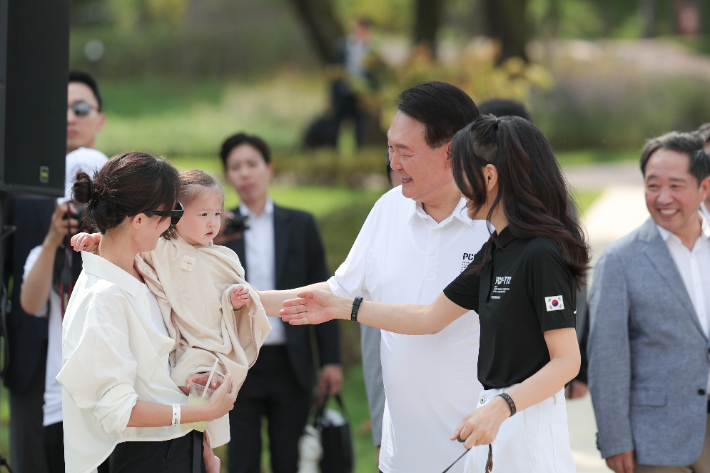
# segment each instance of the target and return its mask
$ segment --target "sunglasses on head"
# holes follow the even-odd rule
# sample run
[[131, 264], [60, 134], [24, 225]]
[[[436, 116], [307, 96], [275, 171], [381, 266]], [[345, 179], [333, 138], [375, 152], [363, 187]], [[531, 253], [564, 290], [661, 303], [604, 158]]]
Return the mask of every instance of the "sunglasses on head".
[[86, 116], [95, 108], [87, 102], [83, 101], [79, 101], [70, 105], [71, 109], [76, 116]]
[[171, 211], [167, 211], [151, 210], [147, 210], [143, 212], [147, 215], [153, 216], [170, 217], [172, 225], [176, 225], [180, 220], [183, 215], [184, 211], [183, 205], [179, 202], [177, 202], [177, 208]]

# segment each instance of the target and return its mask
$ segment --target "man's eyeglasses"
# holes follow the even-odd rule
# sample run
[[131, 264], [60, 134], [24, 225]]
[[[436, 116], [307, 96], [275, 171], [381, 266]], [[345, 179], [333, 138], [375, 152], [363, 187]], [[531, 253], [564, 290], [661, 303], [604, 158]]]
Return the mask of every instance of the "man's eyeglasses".
[[161, 211], [157, 210], [147, 210], [143, 212], [147, 215], [153, 216], [170, 217], [172, 225], [176, 225], [180, 220], [184, 212], [184, 207], [179, 201], [177, 204], [177, 208], [171, 211], [167, 211], [165, 210]]
[[83, 101], [77, 101], [69, 106], [75, 115], [81, 117], [86, 116], [91, 113], [94, 108], [92, 105], [87, 102]]

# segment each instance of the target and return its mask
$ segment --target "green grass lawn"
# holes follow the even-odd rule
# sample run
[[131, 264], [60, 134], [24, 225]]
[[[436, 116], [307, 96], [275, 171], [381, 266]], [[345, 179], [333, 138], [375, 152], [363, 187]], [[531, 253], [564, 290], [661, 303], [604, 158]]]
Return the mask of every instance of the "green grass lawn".
[[327, 84], [321, 75], [283, 71], [270, 77], [247, 81], [216, 81], [202, 80], [194, 82], [167, 78], [144, 79], [139, 81], [106, 81], [101, 84], [107, 124], [98, 137], [97, 148], [109, 155], [133, 149], [148, 151], [154, 154], [170, 156], [216, 156], [221, 143], [226, 137], [239, 131], [260, 135], [276, 150], [296, 148], [301, 140], [301, 134], [309, 121], [327, 109]]

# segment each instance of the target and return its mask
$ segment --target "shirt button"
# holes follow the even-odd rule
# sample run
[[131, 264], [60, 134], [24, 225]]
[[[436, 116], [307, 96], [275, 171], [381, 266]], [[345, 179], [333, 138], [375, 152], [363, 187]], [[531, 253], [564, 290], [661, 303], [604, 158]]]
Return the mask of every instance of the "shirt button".
[[698, 392], [699, 395], [705, 395], [706, 393], [707, 392], [703, 389], [699, 389]]
[[485, 402], [485, 397], [482, 396], [479, 401], [481, 403], [479, 404], [484, 404]]

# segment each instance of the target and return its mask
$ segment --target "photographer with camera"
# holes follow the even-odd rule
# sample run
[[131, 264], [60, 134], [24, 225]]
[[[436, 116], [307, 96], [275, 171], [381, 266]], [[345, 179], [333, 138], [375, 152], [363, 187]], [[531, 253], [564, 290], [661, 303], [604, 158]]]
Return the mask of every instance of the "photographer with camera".
[[[64, 198], [60, 198], [52, 217], [48, 232], [42, 244], [31, 250], [25, 263], [22, 286], [20, 292], [20, 303], [23, 311], [33, 316], [45, 318], [48, 324], [48, 334], [43, 412], [44, 452], [49, 473], [64, 473], [63, 419], [62, 412], [62, 391], [56, 377], [62, 366], [62, 321], [73, 288], [82, 270], [82, 262], [79, 254], [75, 255], [69, 243], [70, 238], [81, 229], [83, 208], [72, 202], [70, 192]], [[105, 162], [106, 158], [101, 159], [98, 152], [90, 155], [74, 154], [68, 160], [67, 169], [71, 161], [72, 169], [91, 173]]]
[[7, 277], [13, 276], [12, 310], [8, 315], [9, 366], [4, 381], [10, 393], [10, 450], [13, 469], [16, 473], [47, 473], [64, 472], [61, 389], [55, 378], [61, 367], [62, 310], [68, 300], [73, 285], [81, 270], [81, 258], [72, 256], [71, 247], [67, 251], [68, 237], [78, 232], [81, 225], [80, 209], [70, 202], [73, 177], [79, 169], [91, 173], [108, 161], [104, 154], [94, 149], [97, 135], [104, 125], [101, 96], [95, 80], [88, 74], [80, 71], [71, 71], [68, 79], [67, 142], [65, 196], [59, 199], [35, 196], [14, 196], [7, 200], [5, 222], [17, 227], [4, 246]]
[[[239, 195], [241, 202], [224, 225], [225, 230], [214, 242], [229, 247], [237, 253], [246, 273], [246, 279], [256, 290], [289, 289], [327, 280], [329, 275], [324, 251], [315, 220], [312, 215], [302, 211], [284, 208], [274, 204], [267, 193], [273, 172], [269, 146], [259, 137], [239, 133], [226, 139], [220, 152], [227, 180]], [[267, 416], [271, 464], [273, 473], [297, 473], [298, 443], [308, 419], [316, 377], [310, 329], [284, 324], [279, 318], [269, 317], [272, 330], [261, 349], [258, 360], [249, 371], [230, 416], [231, 440], [229, 447], [229, 473], [252, 473], [260, 471], [261, 451], [261, 424], [263, 416]], [[340, 349], [337, 323], [328, 323], [315, 327], [320, 367], [320, 393], [334, 395], [340, 391], [343, 377], [340, 361]]]

